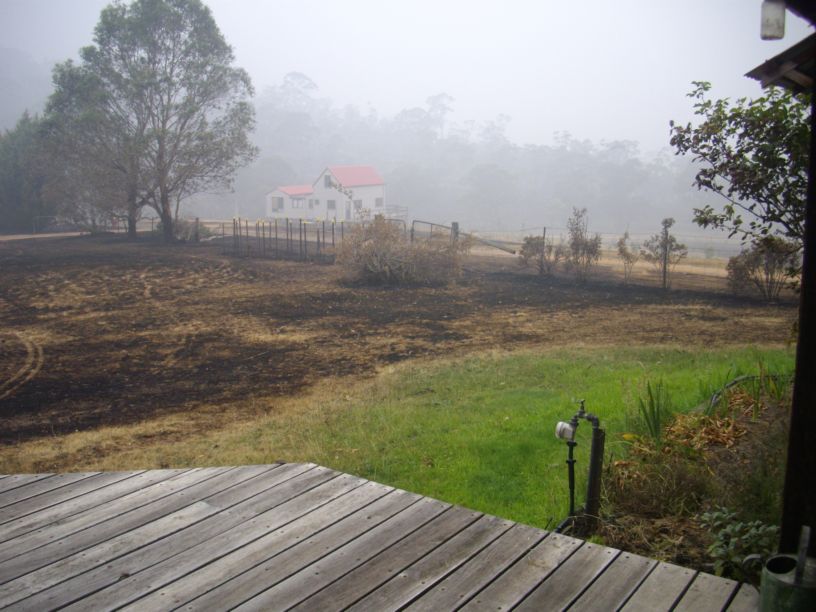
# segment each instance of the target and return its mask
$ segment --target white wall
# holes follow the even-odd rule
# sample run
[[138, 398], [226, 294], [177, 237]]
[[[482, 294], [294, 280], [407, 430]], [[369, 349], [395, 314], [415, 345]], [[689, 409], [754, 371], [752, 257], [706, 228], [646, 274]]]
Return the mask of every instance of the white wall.
[[[380, 212], [384, 213], [385, 205], [385, 189], [384, 185], [367, 186], [350, 188], [353, 194], [353, 198], [349, 199], [339, 190], [325, 186], [325, 177], [328, 172], [327, 168], [313, 185], [314, 193], [312, 197], [319, 200], [319, 218], [342, 220], [355, 220], [355, 207], [353, 201], [361, 201], [361, 208], [370, 210], [371, 217]], [[329, 211], [327, 207], [329, 199], [335, 201], [335, 209]], [[381, 198], [384, 203], [380, 208], [376, 206], [376, 198]]]

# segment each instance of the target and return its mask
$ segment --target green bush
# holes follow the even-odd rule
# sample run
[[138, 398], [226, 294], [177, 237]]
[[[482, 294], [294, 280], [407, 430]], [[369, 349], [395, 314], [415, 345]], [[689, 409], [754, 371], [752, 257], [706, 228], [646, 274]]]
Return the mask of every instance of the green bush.
[[748, 555], [757, 554], [764, 558], [769, 556], [775, 551], [779, 532], [778, 527], [766, 524], [760, 521], [743, 522], [738, 520], [737, 514], [725, 508], [719, 508], [701, 515], [701, 525], [712, 530], [715, 540], [707, 549], [714, 562], [715, 573], [719, 576], [727, 576], [742, 581], [758, 582], [759, 573], [743, 567], [743, 562]]
[[795, 276], [800, 264], [800, 258], [797, 246], [781, 238], [770, 236], [742, 251], [738, 255], [730, 258], [727, 267], [727, 279], [731, 291], [736, 294], [758, 293], [768, 301], [777, 299], [784, 285]]

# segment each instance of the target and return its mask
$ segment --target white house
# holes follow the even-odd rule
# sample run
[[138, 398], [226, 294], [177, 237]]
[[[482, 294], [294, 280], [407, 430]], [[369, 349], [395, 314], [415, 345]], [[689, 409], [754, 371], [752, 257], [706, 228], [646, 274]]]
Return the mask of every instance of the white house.
[[283, 217], [348, 221], [366, 218], [385, 213], [385, 182], [373, 166], [328, 166], [312, 185], [301, 185], [280, 187], [267, 195], [267, 217]]
[[289, 186], [282, 186], [267, 194], [266, 199], [266, 213], [267, 217], [284, 217], [305, 218], [308, 211], [306, 202], [312, 198], [313, 190], [311, 185], [291, 185]]

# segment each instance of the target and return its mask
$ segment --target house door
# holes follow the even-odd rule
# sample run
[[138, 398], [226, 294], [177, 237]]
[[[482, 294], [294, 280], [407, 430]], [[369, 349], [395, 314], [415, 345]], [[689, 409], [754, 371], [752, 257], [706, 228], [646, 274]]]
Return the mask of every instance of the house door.
[[346, 201], [345, 206], [345, 220], [347, 221], [351, 221], [352, 219], [352, 214], [351, 203]]

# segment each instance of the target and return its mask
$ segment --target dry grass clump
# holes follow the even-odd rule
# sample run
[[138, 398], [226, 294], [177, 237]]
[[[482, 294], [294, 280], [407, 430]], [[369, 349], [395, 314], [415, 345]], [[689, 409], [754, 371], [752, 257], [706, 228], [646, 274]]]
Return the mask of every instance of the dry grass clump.
[[754, 524], [774, 526], [779, 520], [779, 499], [784, 473], [789, 391], [780, 386], [778, 392], [737, 388], [729, 390], [722, 408], [710, 414], [695, 413], [675, 415], [663, 428], [661, 438], [624, 434], [630, 445], [626, 458], [612, 463], [607, 469], [604, 482], [608, 514], [600, 532], [607, 544], [681, 564], [745, 579], [738, 571], [738, 564], [724, 565], [713, 539], [724, 537], [721, 530], [711, 529], [702, 513], [713, 510], [725, 516], [723, 509], [731, 509], [726, 526], [735, 533]]
[[356, 227], [343, 242], [338, 253], [338, 262], [348, 269], [356, 279], [369, 284], [391, 284], [442, 285], [454, 280], [461, 274], [462, 260], [469, 250], [469, 241], [462, 239], [453, 240], [447, 237], [409, 242], [402, 227], [378, 216], [372, 223]]

